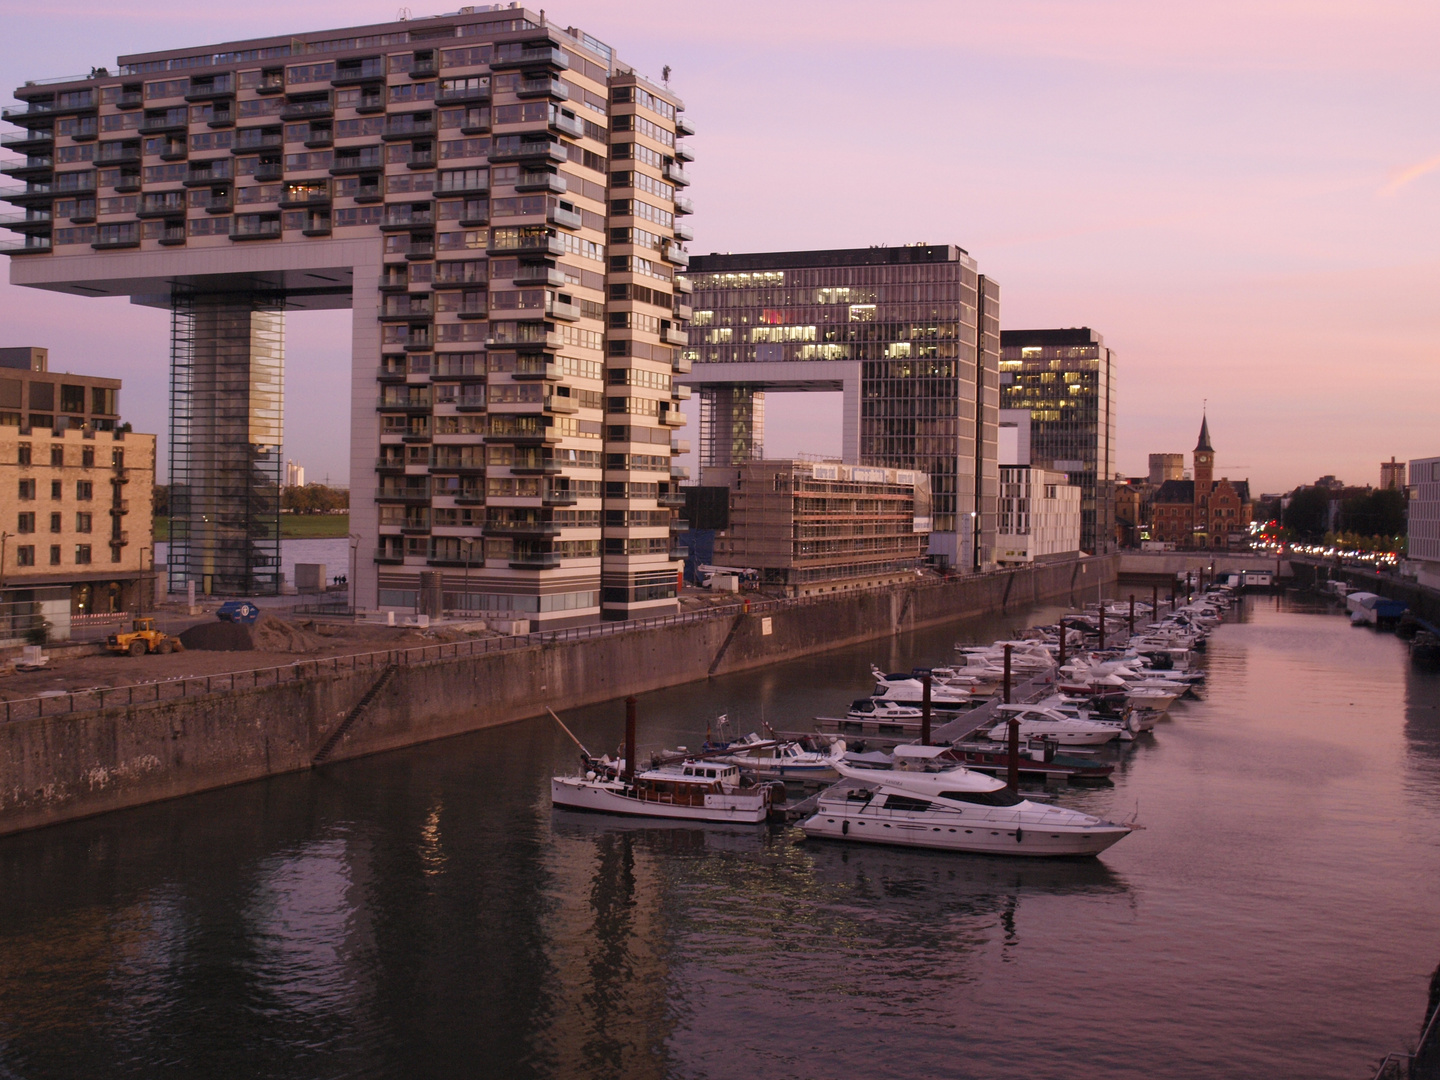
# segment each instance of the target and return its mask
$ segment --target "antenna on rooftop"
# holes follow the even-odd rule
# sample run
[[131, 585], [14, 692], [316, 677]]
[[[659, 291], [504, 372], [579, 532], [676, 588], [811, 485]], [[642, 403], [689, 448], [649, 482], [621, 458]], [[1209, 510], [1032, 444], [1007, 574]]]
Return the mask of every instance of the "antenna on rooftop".
[[662, 68], [662, 80], [668, 88], [671, 71], [671, 67], [665, 64]]
[[411, 8], [402, 5], [397, 12], [397, 21], [410, 21], [412, 14]]

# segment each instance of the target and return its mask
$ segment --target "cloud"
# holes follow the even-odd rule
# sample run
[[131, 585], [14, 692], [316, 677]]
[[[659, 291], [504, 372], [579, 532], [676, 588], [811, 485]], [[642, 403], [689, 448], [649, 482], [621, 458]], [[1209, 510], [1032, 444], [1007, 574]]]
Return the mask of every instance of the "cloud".
[[1440, 168], [1440, 155], [1436, 155], [1396, 173], [1389, 182], [1379, 191], [1380, 195], [1388, 197], [1394, 195], [1401, 189], [1420, 177]]

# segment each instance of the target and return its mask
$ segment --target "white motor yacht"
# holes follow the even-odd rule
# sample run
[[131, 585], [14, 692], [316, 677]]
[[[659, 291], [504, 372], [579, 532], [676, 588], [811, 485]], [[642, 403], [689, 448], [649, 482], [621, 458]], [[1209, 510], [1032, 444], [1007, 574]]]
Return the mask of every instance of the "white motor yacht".
[[1052, 709], [1034, 705], [1012, 704], [997, 706], [996, 713], [1001, 718], [999, 723], [989, 731], [988, 737], [1001, 742], [1008, 739], [1008, 721], [1013, 716], [1020, 721], [1020, 737], [1025, 738], [1052, 737], [1062, 746], [1092, 746], [1105, 744], [1120, 736], [1122, 729], [1117, 725], [1069, 717]]
[[[872, 675], [876, 681], [872, 696], [873, 700], [918, 708], [922, 707], [924, 698], [924, 686], [919, 678], [903, 674], [885, 674], [872, 665]], [[932, 712], [940, 711], [954, 713], [973, 707], [977, 702], [972, 701], [970, 692], [960, 687], [936, 683], [932, 678], [930, 697]]]
[[552, 804], [557, 807], [632, 816], [708, 822], [759, 823], [767, 819], [772, 803], [772, 789], [767, 784], [743, 789], [740, 769], [736, 765], [704, 761], [686, 761], [641, 772], [632, 778], [625, 777], [623, 766], [607, 769], [602, 762], [581, 776], [552, 777]]
[[1113, 823], [1065, 808], [1038, 804], [1018, 797], [998, 779], [960, 767], [940, 772], [870, 771], [841, 764], [836, 767], [846, 779], [818, 796], [816, 813], [800, 825], [808, 837], [970, 852], [1028, 856], [1073, 856], [1098, 854], [1133, 831], [1130, 825]]

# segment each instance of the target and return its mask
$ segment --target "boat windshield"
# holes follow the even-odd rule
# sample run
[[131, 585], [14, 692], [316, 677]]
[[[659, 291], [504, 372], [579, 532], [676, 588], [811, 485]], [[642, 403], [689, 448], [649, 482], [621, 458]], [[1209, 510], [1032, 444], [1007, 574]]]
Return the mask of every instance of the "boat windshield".
[[1001, 788], [991, 791], [984, 792], [964, 791], [943, 791], [939, 794], [945, 799], [981, 805], [996, 806], [1011, 806], [1016, 805], [1023, 801], [1018, 795], [1006, 788]]

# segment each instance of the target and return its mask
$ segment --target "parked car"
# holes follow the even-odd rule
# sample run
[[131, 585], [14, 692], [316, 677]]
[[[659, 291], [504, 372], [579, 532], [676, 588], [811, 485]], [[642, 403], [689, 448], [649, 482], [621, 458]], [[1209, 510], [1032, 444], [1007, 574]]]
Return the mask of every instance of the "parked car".
[[217, 612], [217, 617], [222, 620], [236, 623], [253, 624], [259, 616], [259, 609], [254, 603], [242, 600], [230, 600], [221, 605]]

